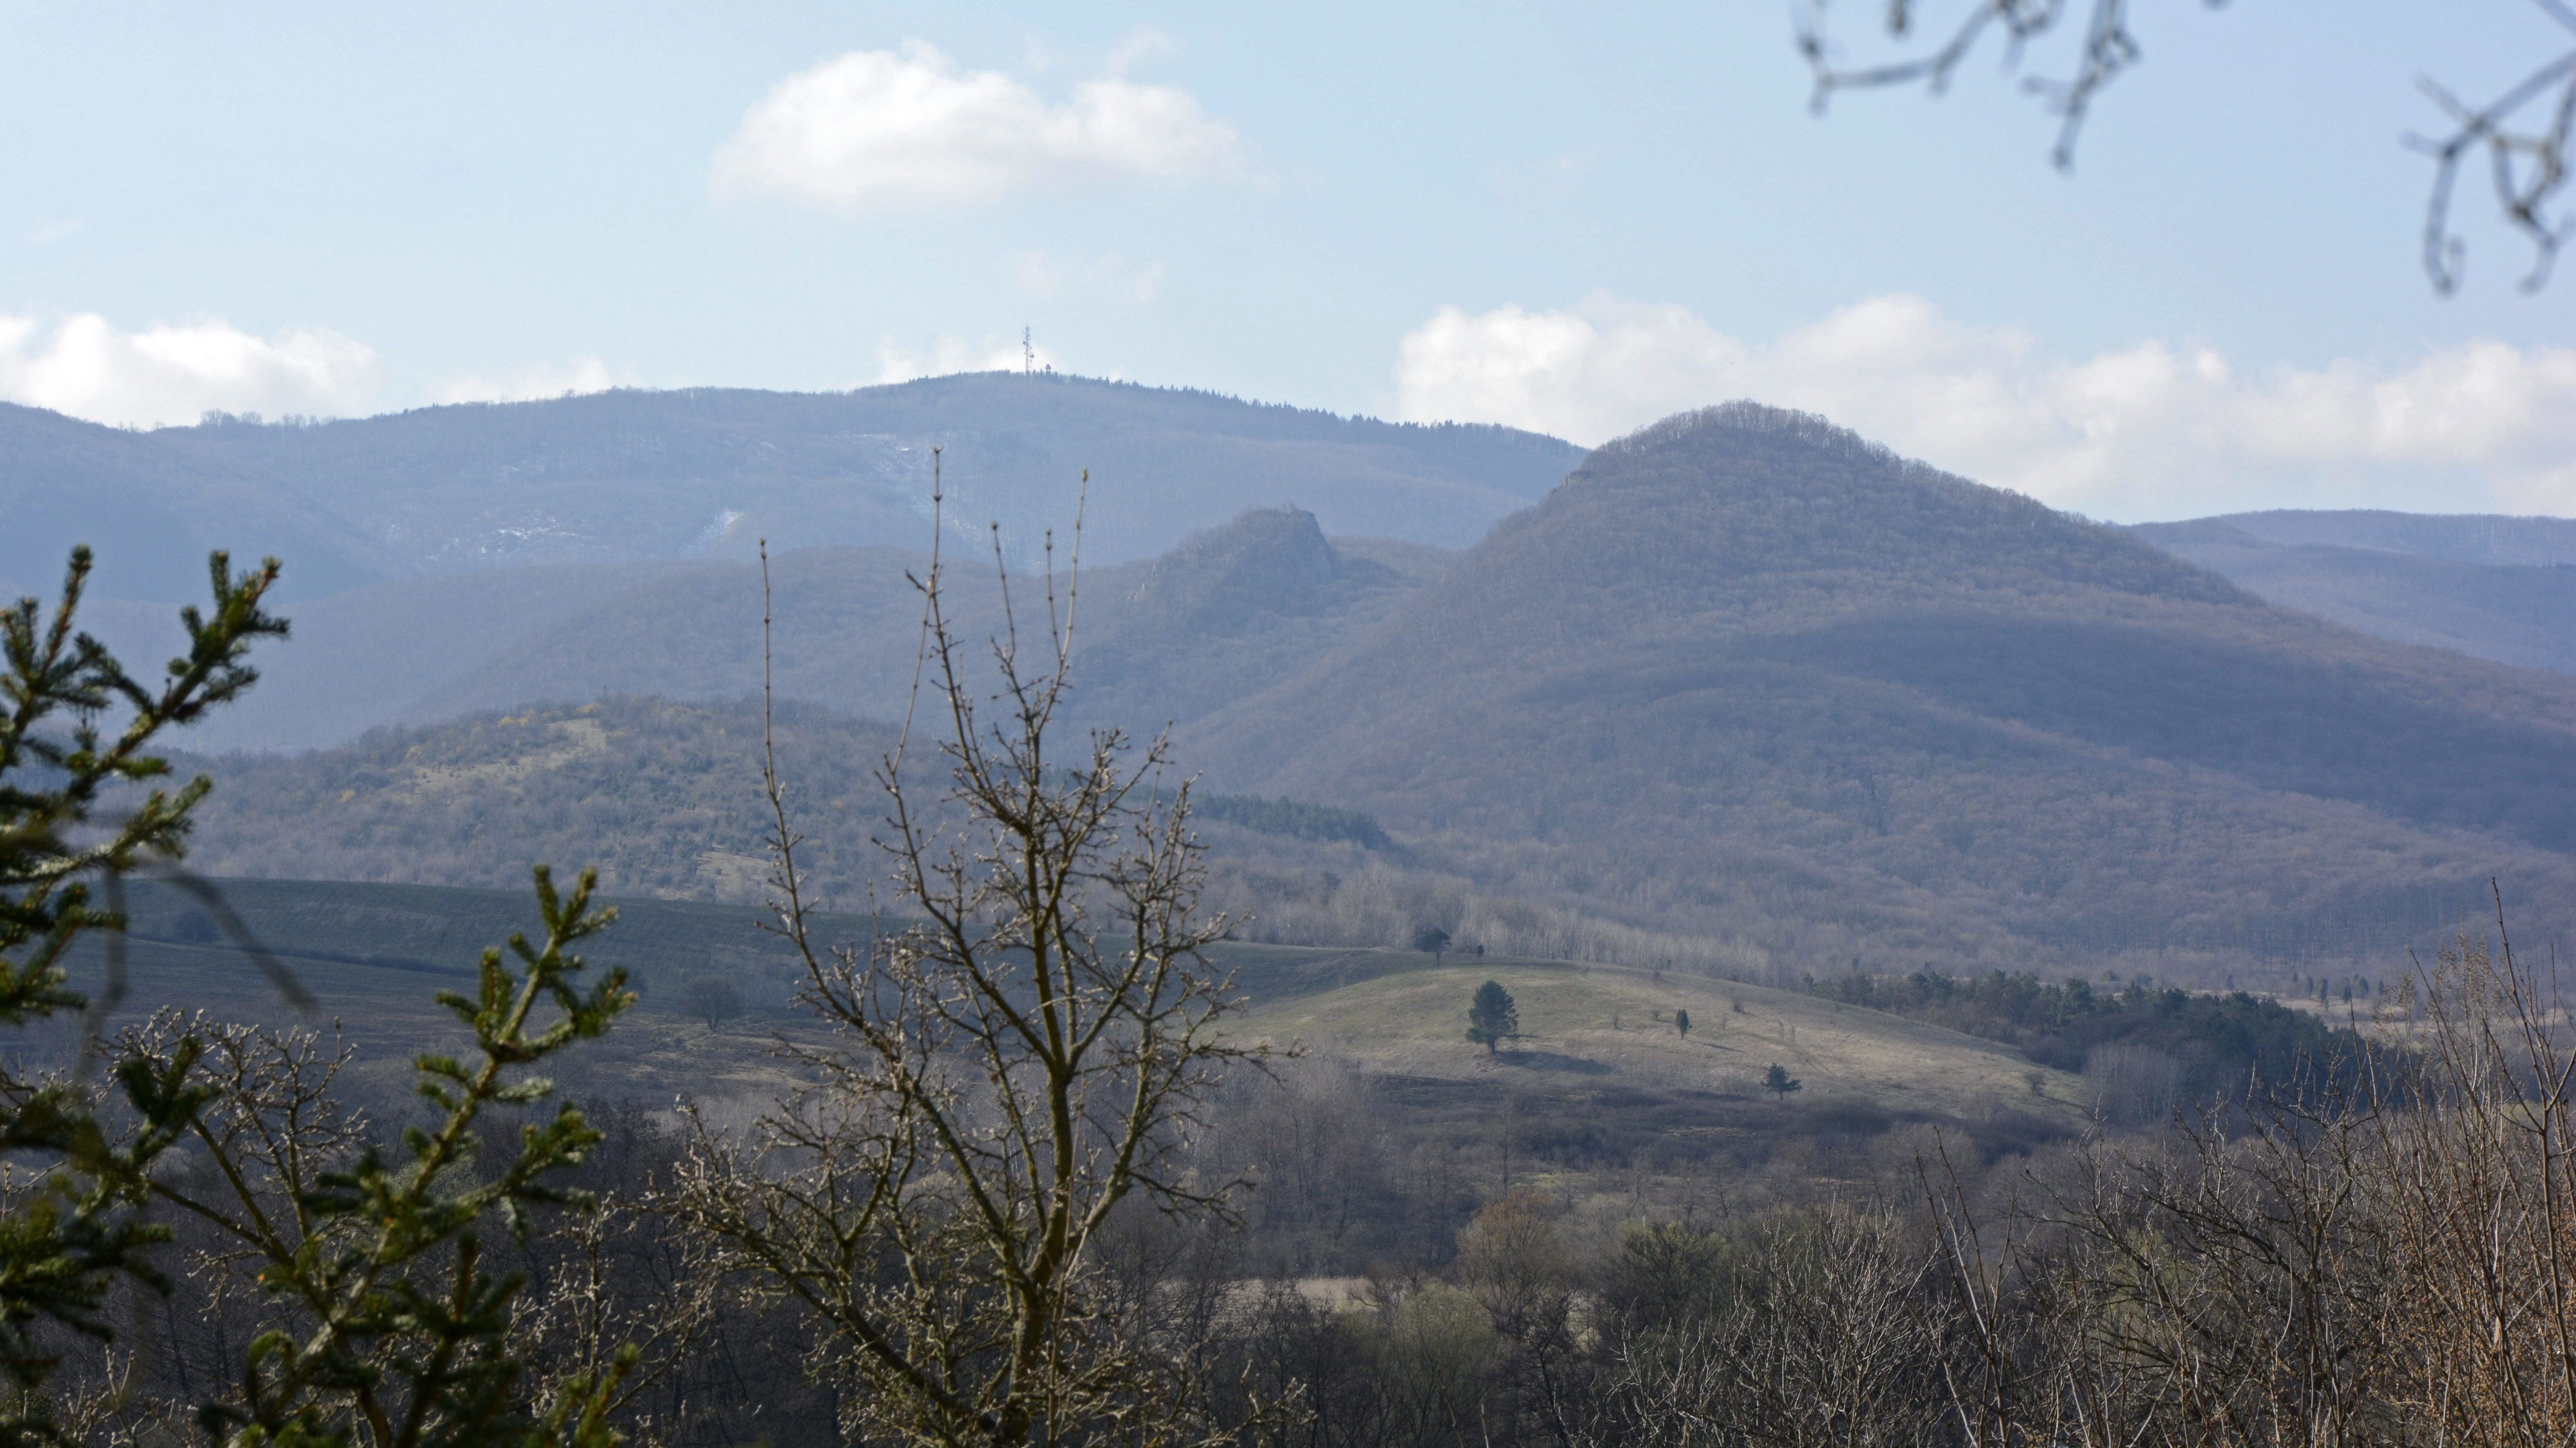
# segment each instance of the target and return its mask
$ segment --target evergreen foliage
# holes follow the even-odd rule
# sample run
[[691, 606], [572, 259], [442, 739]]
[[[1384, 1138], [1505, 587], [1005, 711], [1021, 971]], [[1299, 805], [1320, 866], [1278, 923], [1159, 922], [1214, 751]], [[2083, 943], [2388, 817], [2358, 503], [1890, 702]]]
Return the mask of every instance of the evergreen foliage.
[[2317, 1016], [2242, 992], [2197, 994], [2134, 977], [2123, 988], [2098, 990], [2086, 980], [2050, 982], [2028, 973], [1993, 972], [1982, 976], [1952, 976], [1927, 969], [1902, 978], [1855, 974], [1810, 982], [1814, 995], [1919, 1020], [2012, 1046], [2036, 1064], [2080, 1073], [2096, 1050], [2113, 1045], [2152, 1048], [2179, 1063], [2186, 1092], [2201, 1099], [2241, 1099], [2257, 1082], [2278, 1089], [2351, 1081], [2366, 1049], [2354, 1030], [2332, 1027]]
[[1471, 1001], [1467, 1037], [1470, 1041], [1487, 1045], [1490, 1053], [1498, 1049], [1499, 1042], [1518, 1035], [1517, 1006], [1509, 991], [1496, 981], [1489, 980], [1478, 987]]
[[[560, 896], [541, 867], [535, 881], [544, 944], [510, 940], [523, 971], [486, 951], [475, 992], [438, 996], [470, 1030], [481, 1059], [421, 1056], [419, 1094], [440, 1113], [400, 1142], [336, 1160], [330, 1103], [302, 1094], [292, 1061], [273, 1074], [227, 1074], [221, 1035], [196, 1022], [126, 1035], [112, 1054], [111, 1089], [0, 1067], [0, 1149], [29, 1172], [0, 1211], [0, 1362], [10, 1392], [0, 1406], [0, 1444], [65, 1442], [67, 1416], [54, 1384], [67, 1340], [97, 1346], [118, 1335], [107, 1306], [117, 1290], [166, 1295], [177, 1283], [149, 1253], [173, 1235], [160, 1203], [221, 1230], [227, 1251], [253, 1258], [271, 1319], [195, 1416], [213, 1440], [275, 1448], [321, 1448], [361, 1436], [386, 1448], [610, 1448], [606, 1415], [631, 1354], [595, 1373], [560, 1376], [541, 1394], [508, 1343], [523, 1277], [485, 1267], [484, 1234], [496, 1220], [524, 1240], [529, 1208], [584, 1205], [550, 1180], [601, 1139], [573, 1105], [519, 1128], [516, 1154], [481, 1169], [476, 1124], [487, 1112], [536, 1106], [553, 1088], [527, 1068], [601, 1031], [633, 999], [614, 970], [583, 990], [567, 946], [605, 926], [612, 913], [588, 909], [592, 878]], [[211, 559], [212, 605], [182, 611], [189, 650], [147, 684], [74, 626], [92, 559], [80, 549], [50, 612], [31, 597], [0, 614], [6, 712], [0, 716], [0, 1021], [20, 1027], [88, 1004], [65, 987], [64, 956], [85, 935], [107, 937], [114, 993], [123, 877], [146, 866], [176, 867], [207, 779], [172, 788], [154, 740], [249, 687], [251, 643], [286, 632], [262, 607], [279, 565], [236, 576], [222, 552]], [[164, 1170], [180, 1147], [213, 1170]]]
[[[65, 986], [64, 955], [83, 935], [122, 929], [118, 886], [125, 874], [181, 855], [192, 810], [210, 787], [202, 776], [171, 789], [167, 760], [149, 751], [157, 737], [233, 697], [257, 678], [246, 659], [253, 641], [286, 632], [261, 606], [278, 573], [275, 561], [238, 576], [220, 552], [210, 560], [211, 605], [183, 613], [190, 649], [156, 681], [138, 680], [75, 622], [93, 566], [88, 549], [74, 550], [57, 604], [47, 611], [31, 596], [0, 613], [7, 675], [0, 679], [0, 983], [0, 1022], [18, 1028], [88, 1004]], [[0, 1153], [28, 1165], [34, 1179], [0, 1213], [0, 1363], [14, 1392], [0, 1415], [0, 1441], [41, 1442], [55, 1432], [44, 1385], [61, 1361], [43, 1332], [50, 1325], [96, 1340], [111, 1332], [99, 1308], [119, 1279], [164, 1289], [169, 1281], [145, 1255], [168, 1231], [147, 1214], [151, 1170], [183, 1135], [206, 1094], [186, 1079], [193, 1054], [156, 1067], [129, 1062], [115, 1076], [135, 1123], [121, 1131], [100, 1115], [98, 1098], [81, 1083], [27, 1078], [0, 1067]], [[118, 786], [144, 792], [121, 816], [102, 816], [105, 797]], [[100, 720], [113, 709], [125, 718], [111, 733]], [[92, 890], [103, 878], [107, 898], [94, 904]]]
[[[199, 1414], [202, 1426], [232, 1442], [320, 1447], [344, 1442], [360, 1424], [378, 1445], [613, 1445], [605, 1418], [634, 1355], [620, 1352], [598, 1374], [574, 1376], [543, 1402], [530, 1392], [536, 1376], [509, 1351], [514, 1307], [526, 1278], [487, 1266], [487, 1235], [496, 1224], [524, 1243], [532, 1208], [588, 1208], [590, 1198], [549, 1181], [603, 1139], [573, 1103], [517, 1128], [517, 1150], [488, 1173], [466, 1169], [483, 1155], [478, 1125], [486, 1114], [536, 1106], [552, 1094], [552, 1082], [530, 1070], [578, 1041], [599, 1037], [634, 998], [615, 969], [582, 986], [583, 962], [565, 949], [606, 927], [615, 910], [590, 908], [591, 875], [561, 894], [540, 866], [534, 884], [544, 932], [539, 945], [514, 935], [515, 968], [498, 948], [485, 951], [475, 992], [437, 995], [471, 1035], [479, 1060], [426, 1053], [416, 1061], [417, 1093], [441, 1113], [434, 1126], [407, 1129], [397, 1149], [369, 1146], [352, 1165], [288, 1182], [299, 1210], [283, 1224], [234, 1163], [205, 1187], [164, 1189], [180, 1205], [225, 1227], [243, 1249], [265, 1259], [261, 1280], [277, 1318], [250, 1346], [238, 1396], [215, 1401]], [[137, 1052], [122, 1069], [141, 1078], [152, 1064], [184, 1074], [203, 1050], [185, 1036], [167, 1058]]]

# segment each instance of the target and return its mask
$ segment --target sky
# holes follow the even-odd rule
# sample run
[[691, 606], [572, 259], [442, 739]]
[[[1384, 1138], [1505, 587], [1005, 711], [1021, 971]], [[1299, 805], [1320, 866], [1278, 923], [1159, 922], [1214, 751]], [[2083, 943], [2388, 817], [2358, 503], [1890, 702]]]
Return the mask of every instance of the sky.
[[[2516, 287], [2530, 254], [2465, 190], [2466, 285], [2436, 297], [2417, 261], [2429, 164], [2400, 138], [2439, 126], [2419, 76], [2485, 97], [2576, 41], [2533, 0], [2246, 0], [2133, 4], [2145, 61], [2101, 98], [2069, 175], [2048, 164], [2054, 124], [2019, 82], [2071, 64], [2065, 41], [2036, 46], [2010, 74], [1989, 46], [1938, 100], [1917, 90], [1845, 93], [1816, 116], [1789, 4], [1750, 0], [1663, 4], [677, 4], [7, 3], [0, 20], [0, 397], [125, 426], [190, 422], [207, 409], [329, 416], [623, 386], [839, 389], [1020, 362], [1022, 328], [1056, 368], [1394, 419], [1508, 422], [1592, 445], [1676, 411], [1744, 396], [1819, 412], [1909, 454], [2088, 515], [2131, 522], [2273, 506], [2576, 514], [2576, 273], [2533, 296]], [[1824, 22], [1853, 60], [1887, 53], [1869, 0], [1842, 0]], [[1928, 32], [1966, 6], [1924, 0]]]

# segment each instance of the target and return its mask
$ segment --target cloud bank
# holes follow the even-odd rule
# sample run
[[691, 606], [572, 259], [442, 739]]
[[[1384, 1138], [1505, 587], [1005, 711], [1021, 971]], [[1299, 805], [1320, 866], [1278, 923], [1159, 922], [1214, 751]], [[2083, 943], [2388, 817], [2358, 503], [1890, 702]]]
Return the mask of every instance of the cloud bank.
[[836, 210], [917, 209], [982, 204], [1016, 191], [1116, 179], [1180, 180], [1237, 174], [1245, 168], [1237, 134], [1181, 89], [1135, 83], [1115, 74], [1079, 84], [1065, 104], [1050, 104], [1029, 87], [998, 71], [966, 71], [937, 49], [916, 40], [899, 51], [857, 51], [784, 79], [750, 110], [715, 159], [713, 182], [718, 195], [765, 194]]
[[[1019, 340], [971, 342], [958, 336], [944, 335], [933, 339], [926, 348], [916, 351], [902, 345], [892, 335], [881, 339], [878, 351], [879, 369], [876, 381], [880, 385], [896, 384], [930, 377], [979, 372], [1022, 370], [1031, 360]], [[1033, 347], [1035, 367], [1048, 370], [1058, 365], [1058, 356], [1043, 344]]]
[[2400, 366], [2341, 360], [2324, 367], [2242, 370], [2218, 352], [2151, 339], [2082, 359], [2052, 355], [2024, 331], [1959, 323], [1916, 296], [1892, 295], [1862, 302], [1765, 343], [1729, 336], [1686, 309], [1597, 296], [1565, 311], [1444, 309], [1402, 339], [1396, 375], [1399, 415], [1408, 420], [1500, 421], [1594, 444], [1675, 412], [1741, 396], [1820, 413], [1910, 456], [2089, 515], [2134, 521], [2271, 507], [2391, 507], [2418, 511], [2576, 514], [2576, 349], [2473, 342], [2433, 349]]
[[35, 318], [0, 316], [0, 398], [102, 423], [142, 426], [194, 423], [207, 411], [332, 415], [360, 410], [375, 391], [379, 369], [375, 352], [361, 343], [324, 329], [293, 330], [265, 339], [216, 321], [121, 332], [100, 315], [80, 313], [46, 330]]
[[436, 400], [442, 403], [535, 401], [601, 392], [615, 385], [605, 361], [595, 356], [584, 356], [564, 370], [536, 369], [497, 378], [469, 375], [451, 380], [433, 389]]

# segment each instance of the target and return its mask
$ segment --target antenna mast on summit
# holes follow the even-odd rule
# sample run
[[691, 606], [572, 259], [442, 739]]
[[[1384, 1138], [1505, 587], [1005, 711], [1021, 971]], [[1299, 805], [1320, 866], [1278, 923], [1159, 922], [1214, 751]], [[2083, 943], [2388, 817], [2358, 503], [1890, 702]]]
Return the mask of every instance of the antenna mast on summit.
[[1035, 370], [1032, 330], [1024, 325], [1023, 340], [1024, 366], [1024, 375], [1033, 375]]

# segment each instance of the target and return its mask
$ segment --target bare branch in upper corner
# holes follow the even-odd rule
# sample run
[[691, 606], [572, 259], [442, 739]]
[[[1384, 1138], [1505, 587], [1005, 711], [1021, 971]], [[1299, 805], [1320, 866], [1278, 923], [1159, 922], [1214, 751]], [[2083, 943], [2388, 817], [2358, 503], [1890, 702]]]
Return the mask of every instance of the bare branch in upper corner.
[[[2442, 138], [2408, 137], [2410, 143], [2435, 158], [2436, 170], [2428, 199], [2423, 237], [2423, 263], [2436, 291], [2446, 295], [2459, 288], [2467, 247], [2452, 225], [2450, 202], [2464, 161], [2485, 154], [2499, 212], [2535, 246], [2534, 263], [2520, 285], [2526, 293], [2539, 291], [2548, 281], [2558, 249], [2576, 225], [2548, 210], [2566, 186], [2570, 121], [2576, 121], [2576, 41], [2483, 107], [2471, 107], [2428, 78], [2419, 84], [2452, 122], [2452, 131]], [[2576, 11], [2560, 0], [2534, 0], [2546, 14], [2576, 37]]]
[[[2485, 105], [2472, 105], [2429, 78], [2421, 86], [2451, 123], [2447, 135], [2406, 139], [2437, 162], [2423, 227], [2423, 264], [2437, 293], [2457, 291], [2467, 250], [2453, 223], [2452, 202], [2464, 164], [2483, 156], [2502, 218], [2534, 246], [2535, 260], [2520, 286], [2535, 293], [2548, 282], [2559, 247], [2576, 231], [2576, 222], [2552, 211], [2568, 184], [2568, 143], [2576, 118], [2576, 39]], [[1813, 107], [1820, 113], [1837, 90], [1921, 84], [1937, 95], [1990, 34], [2000, 34], [2005, 68], [2017, 68], [2026, 47], [2071, 26], [2073, 0], [1976, 0], [1936, 45], [1874, 64], [1845, 65], [1828, 35], [1827, 12], [1833, 0], [1808, 0], [1797, 20], [1797, 46], [1814, 73]], [[2063, 79], [2028, 77], [2023, 83], [2060, 121], [2052, 158], [2060, 169], [2071, 168], [2078, 139], [2095, 97], [2144, 55], [2128, 25], [2127, 0], [2089, 0], [2075, 64]], [[1918, 31], [1919, 0], [1882, 0], [1884, 31], [1902, 50]], [[2532, 0], [2547, 17], [2576, 37], [2576, 4], [2569, 0]], [[2204, 0], [2213, 9], [2226, 0]]]
[[[1811, 0], [1797, 21], [1797, 45], [1815, 73], [1814, 108], [1821, 112], [1836, 90], [1923, 83], [1935, 94], [1943, 92], [1958, 67], [1991, 32], [2002, 34], [2006, 68], [2017, 67], [2026, 46], [2056, 31], [2069, 12], [2068, 0], [1980, 0], [1934, 49], [1878, 64], [1847, 68], [1837, 63], [1826, 29], [1826, 13], [1832, 0]], [[2094, 97], [2143, 56], [2126, 23], [2127, 0], [2092, 0], [2078, 63], [2066, 79], [2025, 78], [2024, 89], [2039, 96], [2061, 123], [2051, 158], [2060, 169], [2071, 168], [2077, 141]], [[1884, 0], [1884, 27], [1901, 46], [1915, 32], [1916, 0]], [[2225, 0], [2205, 0], [2213, 9]]]

